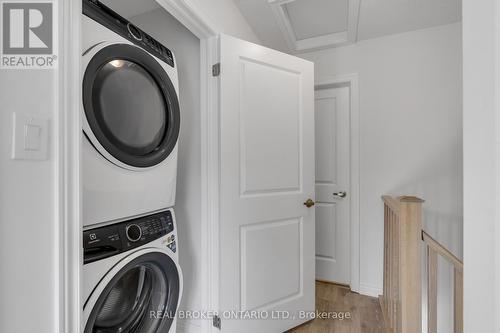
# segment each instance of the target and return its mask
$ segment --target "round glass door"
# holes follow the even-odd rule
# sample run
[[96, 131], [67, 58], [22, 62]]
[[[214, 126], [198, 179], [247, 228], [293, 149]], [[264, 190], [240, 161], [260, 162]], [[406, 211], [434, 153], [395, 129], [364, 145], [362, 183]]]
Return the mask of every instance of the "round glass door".
[[180, 122], [179, 105], [175, 89], [166, 72], [154, 58], [146, 52], [135, 46], [124, 44], [114, 44], [106, 47], [96, 53], [89, 63], [84, 75], [83, 86], [83, 102], [86, 117], [93, 135], [104, 149], [112, 156], [121, 162], [134, 167], [148, 167], [156, 165], [165, 159], [171, 152], [175, 146], [179, 134]]
[[170, 257], [157, 253], [150, 253], [137, 258], [122, 269], [107, 285], [93, 307], [86, 325], [84, 333], [154, 333], [167, 332], [171, 326], [174, 318], [179, 297], [179, 276], [176, 266]]

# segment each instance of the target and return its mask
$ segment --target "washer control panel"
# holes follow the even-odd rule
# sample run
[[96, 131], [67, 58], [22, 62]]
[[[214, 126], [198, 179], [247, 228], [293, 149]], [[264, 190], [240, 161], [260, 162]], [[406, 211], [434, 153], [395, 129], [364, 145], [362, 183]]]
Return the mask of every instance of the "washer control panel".
[[[172, 214], [170, 210], [103, 227], [87, 230], [83, 232], [84, 255], [84, 264], [107, 258], [114, 255], [121, 253], [146, 244], [171, 233], [174, 231], [174, 226]], [[167, 237], [169, 246], [176, 238], [173, 234]]]
[[160, 43], [154, 38], [137, 27], [105, 5], [98, 0], [83, 0], [83, 13], [90, 18], [125, 38], [136, 45], [144, 49], [170, 65], [170, 66], [174, 67], [174, 60], [172, 52], [166, 47]]
[[142, 237], [142, 228], [136, 224], [130, 224], [132, 225], [128, 225], [126, 229], [126, 233], [127, 239], [131, 242], [135, 242], [139, 241]]

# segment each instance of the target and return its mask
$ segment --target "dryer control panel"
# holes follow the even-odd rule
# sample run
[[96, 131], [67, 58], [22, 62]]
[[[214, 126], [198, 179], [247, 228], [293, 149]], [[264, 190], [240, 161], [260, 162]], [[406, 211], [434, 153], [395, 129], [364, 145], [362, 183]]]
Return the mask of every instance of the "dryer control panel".
[[118, 34], [138, 46], [174, 67], [174, 60], [172, 52], [170, 50], [148, 34], [135, 26], [127, 20], [102, 3], [98, 0], [83, 0], [83, 13], [90, 18]]
[[174, 231], [174, 225], [171, 210], [158, 213], [115, 224], [84, 231], [83, 235], [84, 255], [84, 264], [107, 258], [133, 249], [151, 242]]

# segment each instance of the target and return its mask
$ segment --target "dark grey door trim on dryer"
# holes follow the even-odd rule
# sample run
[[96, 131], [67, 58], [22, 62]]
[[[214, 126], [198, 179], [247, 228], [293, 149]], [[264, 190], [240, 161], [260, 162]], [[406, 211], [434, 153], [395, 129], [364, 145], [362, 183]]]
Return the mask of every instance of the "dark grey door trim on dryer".
[[[83, 80], [83, 103], [85, 114], [91, 130], [99, 142], [108, 153], [121, 162], [134, 167], [151, 167], [158, 164], [168, 157], [176, 145], [180, 129], [180, 114], [178, 98], [173, 84], [166, 72], [155, 58], [139, 47], [128, 44], [114, 44], [106, 47], [96, 53], [87, 66]], [[155, 118], [150, 120], [144, 119], [146, 123], [153, 123], [158, 133], [154, 133], [153, 137], [139, 142], [131, 142], [130, 138], [124, 139], [116, 134], [129, 132], [125, 126], [127, 114], [119, 114], [125, 109], [129, 109], [129, 102], [135, 102], [134, 98], [139, 98], [132, 89], [148, 90], [145, 96], [154, 96], [148, 100], [144, 100], [144, 108], [150, 103], [154, 103], [155, 113]], [[120, 81], [113, 77], [120, 71], [134, 71], [134, 76], [142, 80], [134, 86], [134, 80]], [[135, 117], [148, 116], [141, 107], [126, 112], [133, 112]], [[105, 110], [113, 97], [121, 107], [113, 107], [109, 110]], [[140, 125], [135, 128], [130, 128], [130, 131], [139, 131]], [[111, 78], [114, 82], [113, 86], [106, 82]], [[107, 92], [103, 94], [103, 89], [112, 90]], [[119, 131], [113, 130], [113, 126], [118, 127]], [[147, 86], [142, 82], [148, 82]], [[118, 100], [123, 97], [123, 101]]]

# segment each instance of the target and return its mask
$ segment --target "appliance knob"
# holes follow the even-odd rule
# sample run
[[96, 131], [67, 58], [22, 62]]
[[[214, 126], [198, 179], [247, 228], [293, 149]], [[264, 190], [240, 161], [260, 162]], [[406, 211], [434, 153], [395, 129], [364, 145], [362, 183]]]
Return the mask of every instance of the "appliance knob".
[[129, 23], [128, 22], [127, 27], [129, 32], [135, 39], [141, 41], [143, 37], [141, 32], [138, 28], [133, 25]]
[[126, 227], [126, 235], [129, 241], [134, 242], [136, 242], [140, 240], [142, 236], [142, 229], [136, 224], [132, 224]]

